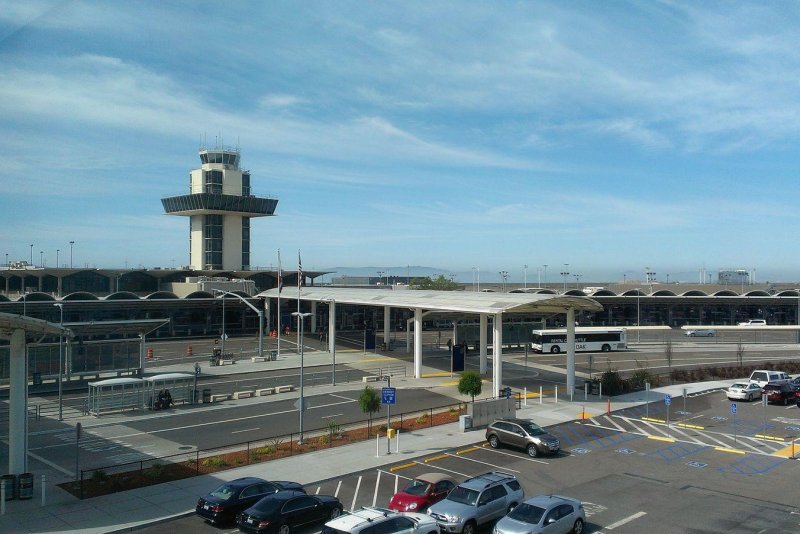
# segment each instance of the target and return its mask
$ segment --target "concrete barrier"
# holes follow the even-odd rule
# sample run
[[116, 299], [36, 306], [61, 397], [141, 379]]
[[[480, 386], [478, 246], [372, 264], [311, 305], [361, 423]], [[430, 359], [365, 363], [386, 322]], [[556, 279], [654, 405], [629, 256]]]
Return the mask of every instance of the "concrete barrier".
[[271, 395], [275, 393], [275, 388], [263, 388], [261, 389], [257, 389], [255, 393], [257, 397], [258, 396], [264, 396]]
[[367, 375], [362, 377], [362, 381], [363, 383], [372, 382], [376, 382], [381, 380], [381, 376], [371, 375]]
[[228, 400], [232, 399], [230, 394], [216, 394], [210, 396], [210, 402], [215, 402]]
[[236, 399], [249, 398], [255, 395], [253, 390], [244, 390], [242, 391], [234, 392], [233, 394], [233, 398]]
[[264, 362], [269, 360], [269, 358], [264, 356], [254, 356], [252, 357], [251, 358], [251, 362], [255, 363], [256, 362]]
[[231, 359], [221, 359], [223, 360], [219, 360], [219, 365], [231, 364], [235, 364], [236, 362], [235, 360]]
[[283, 386], [279, 386], [275, 387], [275, 393], [281, 393], [294, 391], [295, 387], [292, 385], [287, 385]]

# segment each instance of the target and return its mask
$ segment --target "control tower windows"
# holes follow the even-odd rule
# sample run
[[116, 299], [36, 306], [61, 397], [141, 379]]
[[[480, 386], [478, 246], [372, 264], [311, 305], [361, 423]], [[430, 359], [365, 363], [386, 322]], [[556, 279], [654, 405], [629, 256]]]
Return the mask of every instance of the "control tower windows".
[[205, 261], [206, 269], [222, 269], [222, 257], [223, 215], [213, 214], [204, 216], [204, 220], [205, 252]]
[[242, 270], [249, 270], [250, 262], [250, 217], [242, 217]]
[[210, 171], [204, 171], [205, 193], [222, 194], [223, 190], [222, 188], [223, 180], [223, 172], [218, 170], [214, 170]]
[[249, 173], [244, 172], [246, 173], [242, 173], [242, 196], [251, 196], [250, 177]]

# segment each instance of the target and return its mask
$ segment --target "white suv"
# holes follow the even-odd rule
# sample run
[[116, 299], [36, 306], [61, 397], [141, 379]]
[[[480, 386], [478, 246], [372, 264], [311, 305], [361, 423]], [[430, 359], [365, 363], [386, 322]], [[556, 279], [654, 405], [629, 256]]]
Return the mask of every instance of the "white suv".
[[342, 515], [325, 523], [321, 534], [439, 534], [439, 529], [435, 520], [425, 514], [405, 512], [401, 513], [378, 507], [365, 507]]
[[766, 326], [767, 324], [766, 320], [762, 319], [750, 319], [750, 320], [738, 323], [738, 326]]

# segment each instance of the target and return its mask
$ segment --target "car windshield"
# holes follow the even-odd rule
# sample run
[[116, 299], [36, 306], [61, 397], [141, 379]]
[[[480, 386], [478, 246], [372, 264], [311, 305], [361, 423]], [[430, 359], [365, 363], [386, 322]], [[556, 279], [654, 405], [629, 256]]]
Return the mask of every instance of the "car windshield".
[[732, 385], [731, 388], [734, 389], [738, 388], [739, 389], [743, 389], [747, 387], [747, 385], [743, 383], [736, 383]]
[[210, 493], [210, 496], [226, 501], [230, 499], [237, 493], [237, 489], [233, 486], [226, 484], [219, 487]]
[[452, 490], [447, 497], [448, 500], [472, 506], [476, 504], [479, 495], [478, 491], [458, 486]]
[[404, 492], [408, 494], [418, 496], [425, 495], [430, 487], [430, 483], [418, 479], [414, 479], [405, 487]]
[[547, 433], [540, 427], [532, 422], [525, 422], [520, 424], [529, 435], [542, 435]]
[[509, 513], [507, 517], [519, 521], [531, 524], [538, 524], [545, 512], [545, 509], [540, 507], [525, 503], [522, 503], [516, 507]]

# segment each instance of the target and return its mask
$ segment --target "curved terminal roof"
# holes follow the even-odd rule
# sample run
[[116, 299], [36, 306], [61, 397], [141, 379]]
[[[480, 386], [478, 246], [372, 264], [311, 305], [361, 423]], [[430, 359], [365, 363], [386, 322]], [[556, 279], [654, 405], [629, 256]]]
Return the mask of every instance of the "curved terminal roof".
[[[367, 289], [302, 287], [298, 298], [307, 301], [334, 301], [338, 303], [403, 308], [472, 313], [563, 313], [569, 308], [588, 311], [602, 311], [603, 306], [595, 300], [584, 296], [556, 295], [521, 293], [471, 292], [455, 291], [417, 290], [387, 290]], [[298, 293], [296, 289], [284, 288], [279, 295], [287, 299], [297, 299]], [[257, 297], [278, 298], [278, 288], [259, 293]]]

